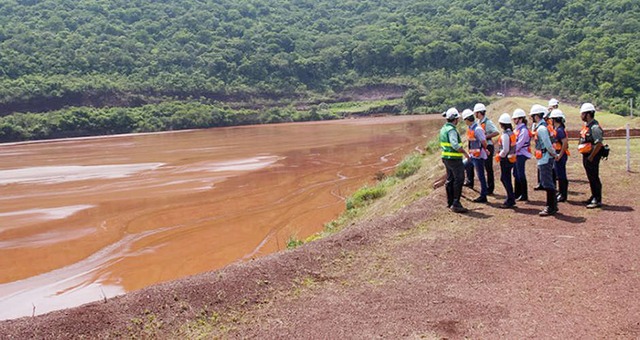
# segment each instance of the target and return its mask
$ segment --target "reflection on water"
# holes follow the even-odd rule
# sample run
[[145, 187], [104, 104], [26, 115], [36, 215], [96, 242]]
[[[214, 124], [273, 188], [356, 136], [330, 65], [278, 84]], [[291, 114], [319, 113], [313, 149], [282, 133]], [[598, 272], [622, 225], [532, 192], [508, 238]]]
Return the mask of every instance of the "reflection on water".
[[171, 133], [136, 135], [4, 145], [0, 150], [0, 319], [29, 315], [42, 313], [109, 297], [156, 283], [219, 268], [234, 261], [256, 257], [285, 248], [286, 241], [292, 236], [302, 239], [320, 230], [344, 209], [344, 198], [357, 188], [370, 181], [377, 171], [389, 171], [410, 151], [425, 144], [425, 136], [434, 136], [441, 122], [425, 117], [393, 117], [314, 123], [240, 127]]

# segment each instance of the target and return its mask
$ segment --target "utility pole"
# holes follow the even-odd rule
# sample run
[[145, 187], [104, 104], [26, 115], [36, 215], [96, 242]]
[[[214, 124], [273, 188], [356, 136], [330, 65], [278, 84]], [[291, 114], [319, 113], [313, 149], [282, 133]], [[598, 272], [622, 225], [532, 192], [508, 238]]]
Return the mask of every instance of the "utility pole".
[[631, 159], [630, 140], [630, 124], [626, 124], [626, 144], [627, 152], [626, 156], [627, 164], [627, 172], [631, 172]]

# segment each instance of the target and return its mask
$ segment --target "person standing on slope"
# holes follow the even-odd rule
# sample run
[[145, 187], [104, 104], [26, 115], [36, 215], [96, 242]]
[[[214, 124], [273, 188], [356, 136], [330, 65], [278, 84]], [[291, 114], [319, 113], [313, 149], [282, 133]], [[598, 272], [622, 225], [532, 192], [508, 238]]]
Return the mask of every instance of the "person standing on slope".
[[499, 152], [495, 159], [500, 163], [501, 175], [501, 182], [505, 188], [507, 197], [503, 204], [499, 208], [511, 208], [516, 206], [512, 183], [512, 178], [511, 174], [516, 162], [516, 136], [512, 130], [511, 118], [508, 113], [504, 113], [500, 116], [498, 121], [503, 131], [502, 134], [498, 140]]
[[461, 199], [464, 176], [464, 172], [463, 157], [469, 158], [468, 154], [461, 145], [461, 139], [456, 127], [459, 122], [460, 118], [458, 111], [454, 108], [449, 108], [443, 115], [447, 121], [440, 131], [439, 138], [440, 145], [442, 150], [441, 157], [446, 169], [447, 176], [445, 184], [447, 196], [447, 206], [454, 212], [459, 213], [463, 213], [467, 211], [461, 204], [460, 199]]
[[[474, 107], [473, 111], [480, 127], [484, 130], [487, 143], [487, 158], [484, 163], [487, 179], [487, 183], [488, 195], [492, 195], [494, 191], [495, 185], [494, 181], [493, 160], [495, 150], [492, 138], [493, 138], [499, 135], [499, 131], [493, 122], [486, 117], [486, 109], [485, 105], [481, 103], [476, 103]], [[471, 187], [473, 186], [473, 171], [467, 170], [467, 180], [464, 185]]]
[[568, 148], [568, 137], [565, 128], [565, 115], [560, 109], [555, 109], [550, 113], [550, 118], [553, 122], [555, 135], [553, 139], [553, 146], [558, 156], [555, 160], [554, 165], [554, 169], [558, 183], [558, 187], [557, 202], [565, 202], [567, 199], [569, 182], [567, 177], [566, 164], [570, 154]]
[[535, 146], [535, 155], [540, 176], [540, 183], [542, 187], [546, 192], [546, 207], [538, 214], [541, 216], [548, 216], [553, 215], [558, 211], [555, 187], [553, 181], [553, 160], [557, 155], [552, 145], [546, 121], [544, 121], [543, 116], [546, 110], [542, 106], [542, 111], [534, 105], [530, 111], [530, 115], [536, 127]]
[[515, 184], [514, 189], [514, 194], [517, 201], [528, 201], [528, 191], [526, 175], [526, 161], [530, 159], [532, 156], [530, 147], [531, 135], [527, 125], [526, 112], [522, 109], [519, 108], [513, 111], [512, 118], [516, 126], [514, 132], [516, 136], [516, 144], [515, 148], [516, 156], [516, 163], [514, 169]]
[[484, 165], [488, 156], [487, 146], [484, 130], [475, 120], [473, 112], [467, 111], [462, 117], [468, 128], [467, 133], [467, 138], [469, 146], [468, 154], [478, 177], [481, 187], [480, 196], [473, 200], [473, 202], [482, 203], [486, 203], [487, 201], [488, 188], [485, 176], [485, 170]]
[[585, 124], [581, 130], [578, 150], [583, 156], [583, 163], [590, 186], [591, 192], [591, 197], [586, 203], [588, 209], [599, 208], [602, 206], [602, 184], [599, 175], [599, 166], [603, 150], [603, 131], [598, 122], [594, 119], [596, 110], [593, 104], [589, 103], [583, 103], [580, 109], [581, 119]]

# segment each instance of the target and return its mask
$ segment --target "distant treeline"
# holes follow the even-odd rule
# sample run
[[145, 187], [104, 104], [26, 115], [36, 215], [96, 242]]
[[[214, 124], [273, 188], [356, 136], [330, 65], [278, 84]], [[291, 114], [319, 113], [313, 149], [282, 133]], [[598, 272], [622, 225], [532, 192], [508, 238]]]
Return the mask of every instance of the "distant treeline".
[[0, 3], [0, 115], [22, 112], [45, 112], [73, 106], [141, 106], [159, 101], [204, 98], [219, 100], [238, 98], [247, 93], [272, 96], [309, 95], [337, 93], [351, 87], [379, 82], [401, 84], [410, 88], [408, 106], [444, 110], [451, 100], [442, 94], [452, 94], [454, 100], [515, 88], [572, 100], [588, 100], [617, 113], [626, 113], [628, 98], [637, 97], [640, 87], [640, 1], [632, 0], [311, 0], [185, 0], [178, 1], [83, 0], [7, 0]]

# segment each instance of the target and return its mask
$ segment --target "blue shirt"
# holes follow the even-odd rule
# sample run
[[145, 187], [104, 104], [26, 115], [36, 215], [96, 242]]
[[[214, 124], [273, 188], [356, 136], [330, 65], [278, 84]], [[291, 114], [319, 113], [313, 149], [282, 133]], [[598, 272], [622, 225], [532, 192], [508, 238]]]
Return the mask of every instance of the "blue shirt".
[[556, 156], [556, 154], [551, 143], [550, 136], [547, 126], [543, 125], [539, 125], [537, 128], [537, 136], [538, 140], [542, 143], [544, 149], [546, 149], [546, 152], [543, 152], [542, 158], [538, 159], [537, 164], [542, 165], [546, 164]]

